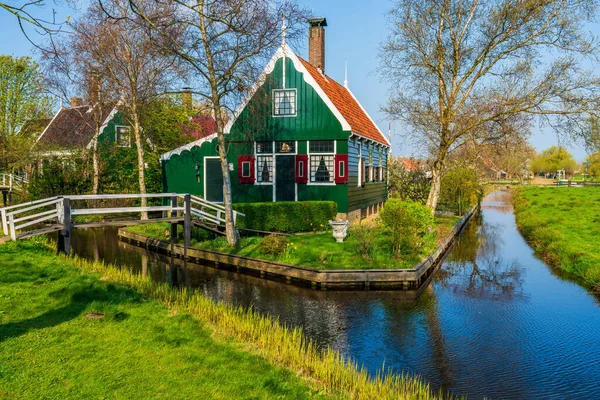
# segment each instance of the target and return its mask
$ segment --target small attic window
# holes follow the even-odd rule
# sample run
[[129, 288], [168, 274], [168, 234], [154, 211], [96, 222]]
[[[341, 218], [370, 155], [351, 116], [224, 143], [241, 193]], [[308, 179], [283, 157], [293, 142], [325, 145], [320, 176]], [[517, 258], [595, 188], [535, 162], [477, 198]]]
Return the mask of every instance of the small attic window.
[[118, 146], [123, 147], [130, 147], [131, 145], [130, 128], [129, 126], [116, 126], [115, 129], [115, 142]]
[[296, 116], [296, 89], [277, 89], [273, 91], [273, 116]]

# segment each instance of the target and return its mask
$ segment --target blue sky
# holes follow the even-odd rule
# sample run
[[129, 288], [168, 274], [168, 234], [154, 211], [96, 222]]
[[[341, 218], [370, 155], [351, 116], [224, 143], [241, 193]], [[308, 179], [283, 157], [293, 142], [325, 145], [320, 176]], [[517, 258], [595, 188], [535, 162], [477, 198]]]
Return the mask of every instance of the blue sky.
[[[327, 17], [328, 24], [326, 38], [326, 73], [341, 83], [344, 79], [344, 64], [348, 61], [349, 86], [364, 107], [379, 126], [381, 130], [387, 134], [388, 120], [379, 108], [386, 102], [389, 87], [387, 82], [382, 82], [377, 74], [379, 46], [387, 37], [386, 12], [391, 6], [393, 2], [386, 0], [361, 1], [357, 0], [299, 0], [317, 16]], [[17, 56], [32, 55], [33, 47], [22, 34], [15, 19], [5, 12], [0, 12], [0, 54], [8, 54]], [[410, 145], [400, 124], [392, 123], [392, 141], [394, 155], [419, 156], [419, 150]], [[543, 131], [535, 127], [531, 142], [539, 151], [560, 142], [552, 131]], [[77, 15], [76, 10], [55, 6], [51, 0], [47, 2], [58, 11], [58, 19], [67, 15]], [[578, 145], [568, 145], [569, 149], [575, 156], [578, 161], [582, 161], [587, 153]], [[303, 47], [295, 50], [305, 57], [307, 50], [306, 43]], [[47, 7], [38, 11], [38, 15], [47, 14], [51, 9]], [[597, 26], [591, 27], [598, 32]]]

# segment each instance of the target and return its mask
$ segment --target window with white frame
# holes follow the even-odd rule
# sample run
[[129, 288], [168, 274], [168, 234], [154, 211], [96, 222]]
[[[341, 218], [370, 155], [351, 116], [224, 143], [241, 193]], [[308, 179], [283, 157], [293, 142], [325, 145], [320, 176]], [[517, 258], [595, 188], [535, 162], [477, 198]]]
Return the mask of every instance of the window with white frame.
[[262, 183], [273, 183], [273, 155], [257, 155], [256, 160], [257, 158], [257, 174], [256, 178], [257, 182]]
[[118, 146], [123, 147], [130, 147], [131, 143], [130, 132], [130, 127], [128, 126], [116, 126], [115, 129], [115, 142]]
[[274, 162], [273, 157], [273, 142], [256, 142], [256, 158], [257, 168], [256, 181], [259, 183], [273, 183], [273, 166]]
[[335, 158], [335, 148], [334, 141], [309, 141], [310, 165], [310, 183], [333, 183], [335, 179], [335, 172], [334, 168]]
[[296, 115], [296, 89], [277, 89], [273, 91], [273, 112], [275, 116], [292, 116]]

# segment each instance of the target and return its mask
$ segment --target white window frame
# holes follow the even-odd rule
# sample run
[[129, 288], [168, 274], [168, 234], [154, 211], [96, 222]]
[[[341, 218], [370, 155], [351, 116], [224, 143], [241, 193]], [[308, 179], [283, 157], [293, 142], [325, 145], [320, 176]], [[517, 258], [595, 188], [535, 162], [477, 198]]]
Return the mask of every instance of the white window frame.
[[[281, 89], [272, 89], [272, 116], [277, 118], [282, 117], [297, 117], [297, 88], [283, 88]], [[278, 92], [294, 92], [293, 113], [291, 114], [277, 114], [276, 112], [279, 108], [276, 107], [276, 98], [275, 94]]]
[[[272, 149], [271, 153], [267, 153], [263, 152], [259, 153], [257, 151], [258, 147], [258, 143], [256, 140], [254, 143], [255, 165], [255, 180], [254, 185], [262, 185], [273, 186], [275, 179], [275, 160], [274, 156], [275, 146], [274, 142], [272, 140]], [[270, 182], [265, 182], [259, 181], [259, 157], [263, 157], [261, 156], [272, 157], [272, 167], [271, 172], [272, 174]], [[269, 142], [267, 141], [260, 141], [263, 142]]]
[[[131, 147], [131, 128], [130, 126], [122, 125], [115, 125], [115, 144], [122, 148]], [[128, 143], [127, 145], [123, 145], [119, 143], [119, 128], [126, 128], [126, 129], [128, 133]]]
[[357, 141], [358, 151], [358, 180], [357, 187], [362, 187], [362, 177], [363, 173], [362, 156], [362, 151], [363, 145], [361, 141]]
[[[310, 142], [312, 141], [307, 141], [307, 146], [308, 164], [309, 162], [308, 169], [308, 180], [307, 185], [316, 186], [336, 186], [335, 179], [335, 156], [337, 153], [337, 140], [332, 140], [334, 145], [333, 148], [333, 153], [329, 152], [322, 152], [310, 153]], [[333, 171], [331, 171], [332, 180], [329, 182], [315, 182], [311, 180], [312, 176], [311, 165], [311, 156], [333, 156]], [[314, 140], [317, 141], [323, 141], [321, 140]]]
[[[242, 161], [241, 170], [241, 174], [242, 178], [247, 178], [251, 177], [251, 162], [249, 161]], [[244, 174], [244, 165], [247, 164], [248, 166], [248, 175]]]
[[[346, 162], [343, 160], [339, 160], [338, 162], [339, 176], [341, 178], [346, 178], [345, 174], [345, 170]], [[335, 156], [334, 158], [334, 163], [335, 161]]]

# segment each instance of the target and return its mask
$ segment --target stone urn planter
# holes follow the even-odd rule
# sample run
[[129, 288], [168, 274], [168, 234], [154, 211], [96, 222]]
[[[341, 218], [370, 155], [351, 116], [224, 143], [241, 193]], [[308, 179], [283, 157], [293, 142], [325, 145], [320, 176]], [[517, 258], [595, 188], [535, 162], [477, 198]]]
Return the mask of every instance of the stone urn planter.
[[338, 242], [343, 242], [347, 235], [347, 230], [349, 226], [349, 221], [331, 221], [330, 219], [329, 224], [333, 230], [333, 236], [336, 240]]

